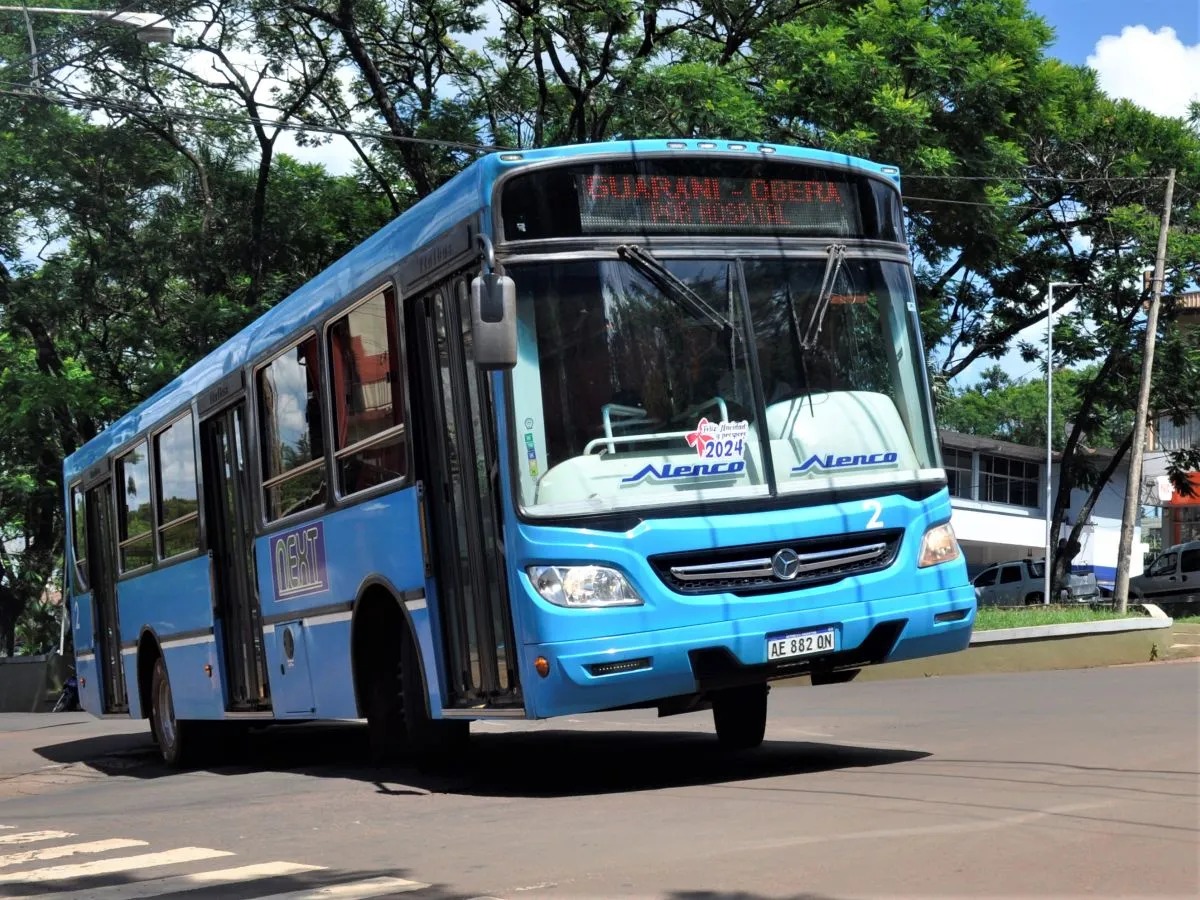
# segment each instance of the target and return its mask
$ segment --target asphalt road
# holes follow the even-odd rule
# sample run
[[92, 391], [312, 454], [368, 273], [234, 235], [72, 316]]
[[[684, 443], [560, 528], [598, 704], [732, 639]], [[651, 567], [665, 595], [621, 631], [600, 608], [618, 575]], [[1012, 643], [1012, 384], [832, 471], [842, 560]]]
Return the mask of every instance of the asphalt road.
[[541, 898], [738, 898], [1197, 896], [1200, 889], [1200, 665], [1191, 661], [1083, 671], [957, 677], [774, 690], [766, 744], [755, 752], [730, 756], [717, 750], [707, 713], [658, 720], [652, 713], [623, 713], [546, 722], [478, 725], [467, 766], [439, 774], [375, 770], [360, 764], [365, 735], [356, 725], [281, 728], [258, 736], [237, 765], [170, 774], [155, 762], [144, 723], [93, 719], [85, 715], [0, 716], [0, 895], [102, 900], [183, 894], [188, 900], [263, 897]]

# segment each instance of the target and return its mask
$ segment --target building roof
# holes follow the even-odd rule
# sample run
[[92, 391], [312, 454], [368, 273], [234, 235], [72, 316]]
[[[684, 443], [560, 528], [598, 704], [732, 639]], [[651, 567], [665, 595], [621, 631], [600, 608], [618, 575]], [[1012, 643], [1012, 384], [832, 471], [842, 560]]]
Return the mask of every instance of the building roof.
[[[1034, 447], [992, 438], [939, 429], [939, 437], [943, 448], [971, 451], [982, 451], [1008, 457], [1044, 463], [1046, 456], [1045, 447]], [[1057, 451], [1052, 454], [1055, 461], [1060, 460], [1061, 454]]]
[[[939, 438], [943, 448], [971, 451], [980, 451], [1013, 458], [1044, 463], [1046, 456], [1045, 446], [1038, 447], [1000, 440], [995, 438], [962, 433], [939, 428]], [[1081, 456], [1107, 462], [1116, 451], [1111, 448], [1093, 448], [1080, 446], [1077, 451]], [[1056, 462], [1060, 461], [1062, 453], [1054, 450], [1052, 458]]]

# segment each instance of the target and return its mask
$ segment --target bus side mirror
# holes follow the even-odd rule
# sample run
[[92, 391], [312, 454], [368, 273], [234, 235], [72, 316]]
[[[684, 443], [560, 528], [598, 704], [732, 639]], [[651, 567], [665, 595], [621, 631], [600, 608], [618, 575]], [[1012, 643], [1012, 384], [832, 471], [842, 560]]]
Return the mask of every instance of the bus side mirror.
[[515, 283], [510, 277], [493, 273], [476, 276], [471, 282], [471, 308], [474, 355], [477, 367], [485, 371], [512, 369], [517, 361], [516, 296]]

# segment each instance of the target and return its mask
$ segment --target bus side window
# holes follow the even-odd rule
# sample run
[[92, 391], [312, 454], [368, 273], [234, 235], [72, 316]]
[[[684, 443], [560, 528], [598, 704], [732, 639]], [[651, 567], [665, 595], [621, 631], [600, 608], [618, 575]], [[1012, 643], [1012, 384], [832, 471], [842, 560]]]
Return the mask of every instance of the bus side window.
[[261, 433], [263, 496], [267, 520], [271, 521], [308, 509], [324, 505], [328, 495], [324, 456], [324, 444], [321, 426], [319, 346], [316, 336], [310, 336], [283, 353], [259, 370], [257, 377], [257, 395]]
[[404, 419], [405, 409], [397, 311], [393, 289], [388, 288], [365, 301], [334, 322], [328, 330], [331, 399], [334, 413], [334, 445], [338, 483], [343, 496], [406, 477], [408, 470], [407, 437]]
[[160, 559], [166, 559], [195, 550], [199, 545], [199, 531], [198, 500], [192, 418], [189, 412], [156, 436], [154, 440], [158, 498], [158, 551]]
[[121, 572], [127, 572], [153, 563], [151, 495], [148, 450], [146, 441], [142, 441], [117, 461], [117, 502], [119, 554]]
[[86, 506], [85, 495], [79, 487], [71, 487], [72, 509], [72, 529], [71, 529], [73, 553], [75, 561], [75, 588], [78, 593], [86, 592], [89, 588], [87, 560], [86, 517]]

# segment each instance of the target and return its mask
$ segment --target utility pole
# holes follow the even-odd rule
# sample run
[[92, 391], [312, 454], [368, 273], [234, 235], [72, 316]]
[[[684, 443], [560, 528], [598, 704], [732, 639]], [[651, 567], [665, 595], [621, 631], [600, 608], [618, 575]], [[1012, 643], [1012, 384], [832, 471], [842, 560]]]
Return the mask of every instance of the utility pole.
[[1146, 426], [1159, 307], [1164, 284], [1165, 259], [1175, 176], [1175, 169], [1171, 168], [1168, 174], [1146, 330], [1144, 354], [1138, 400], [1135, 416], [1126, 494], [1121, 527], [1114, 596], [1118, 611], [1125, 614], [1128, 604], [1129, 572], [1133, 529], [1141, 507], [1141, 486]]
[[[1053, 508], [1052, 499], [1052, 399], [1053, 336], [1054, 318], [1054, 287], [1082, 287], [1080, 283], [1049, 282], [1047, 294], [1047, 364], [1046, 387], [1047, 406], [1046, 435], [1045, 502], [1046, 526], [1045, 530], [1044, 583], [1043, 605], [1051, 604], [1052, 590], [1052, 561], [1055, 557], [1052, 530]], [[1060, 464], [1060, 482], [1062, 477], [1062, 468]]]

